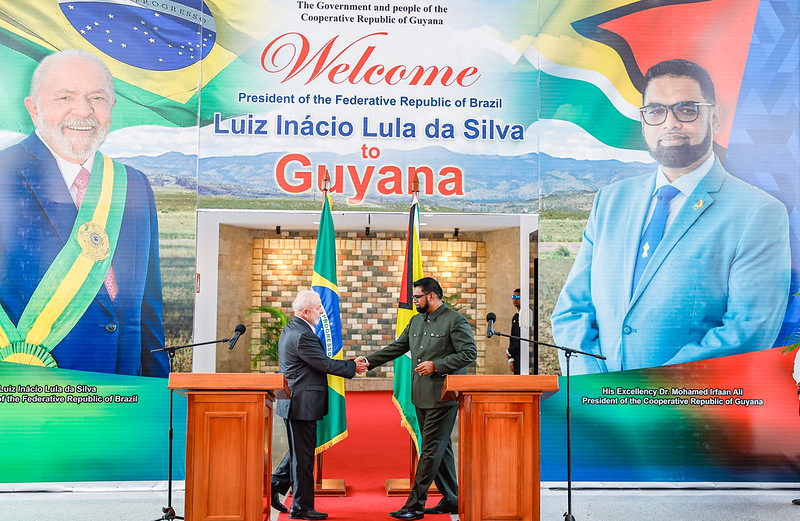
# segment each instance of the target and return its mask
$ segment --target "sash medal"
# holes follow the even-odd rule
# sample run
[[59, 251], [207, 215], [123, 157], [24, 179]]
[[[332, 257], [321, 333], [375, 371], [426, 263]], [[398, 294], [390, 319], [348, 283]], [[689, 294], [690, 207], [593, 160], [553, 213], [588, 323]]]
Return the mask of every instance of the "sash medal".
[[17, 326], [12, 323], [4, 309], [0, 308], [0, 361], [52, 367], [59, 367], [51, 352], [78, 322], [94, 299], [103, 284], [116, 248], [126, 201], [127, 177], [126, 167], [97, 152], [85, 196], [69, 238], [44, 275], [25, 308]]

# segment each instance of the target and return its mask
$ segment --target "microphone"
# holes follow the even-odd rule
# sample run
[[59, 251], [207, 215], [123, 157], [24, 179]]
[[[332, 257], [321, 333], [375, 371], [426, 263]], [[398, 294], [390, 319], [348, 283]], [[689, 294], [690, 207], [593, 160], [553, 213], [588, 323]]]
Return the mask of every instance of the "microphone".
[[231, 350], [233, 349], [240, 336], [246, 331], [246, 326], [243, 324], [238, 324], [235, 328], [234, 336], [230, 338], [230, 341], [228, 349]]
[[491, 338], [495, 333], [494, 328], [493, 330], [493, 325], [496, 319], [496, 317], [495, 313], [491, 312], [489, 313], [488, 313], [486, 317], [487, 323], [487, 338]]

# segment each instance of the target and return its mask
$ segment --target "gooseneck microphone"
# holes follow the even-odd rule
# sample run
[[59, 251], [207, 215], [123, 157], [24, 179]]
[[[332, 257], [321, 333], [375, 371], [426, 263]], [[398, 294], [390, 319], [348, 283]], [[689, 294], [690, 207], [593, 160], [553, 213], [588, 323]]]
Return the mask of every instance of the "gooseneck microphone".
[[486, 317], [487, 323], [487, 338], [491, 338], [495, 333], [494, 328], [493, 330], [493, 325], [496, 320], [496, 316], [495, 313], [491, 312], [489, 313], [488, 313]]
[[235, 328], [234, 336], [230, 338], [230, 343], [228, 349], [231, 350], [233, 349], [240, 336], [246, 331], [246, 326], [243, 324], [238, 324]]

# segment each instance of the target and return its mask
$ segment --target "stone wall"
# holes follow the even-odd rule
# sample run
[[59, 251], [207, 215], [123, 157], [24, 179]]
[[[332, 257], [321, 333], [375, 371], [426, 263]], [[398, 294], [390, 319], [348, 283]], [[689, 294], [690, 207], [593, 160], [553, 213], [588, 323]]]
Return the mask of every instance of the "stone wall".
[[[405, 234], [378, 233], [370, 235], [352, 232], [337, 235], [336, 244], [338, 267], [337, 271], [345, 357], [370, 353], [393, 341], [396, 316], [394, 308], [399, 294], [405, 250]], [[451, 233], [427, 236], [420, 241], [424, 275], [436, 278], [443, 287], [444, 293], [469, 320], [478, 345], [478, 359], [469, 372], [485, 373], [485, 323], [480, 319], [486, 315], [486, 249], [484, 241], [455, 238]], [[257, 233], [253, 243], [252, 306], [273, 306], [279, 308], [290, 318], [292, 300], [298, 290], [310, 288], [316, 239], [316, 233], [295, 232], [278, 234], [265, 231]], [[263, 333], [260, 314], [253, 314], [249, 326], [255, 344]], [[392, 364], [386, 365], [369, 372], [368, 376], [393, 377]], [[276, 362], [260, 362], [257, 371], [272, 372], [277, 370]]]

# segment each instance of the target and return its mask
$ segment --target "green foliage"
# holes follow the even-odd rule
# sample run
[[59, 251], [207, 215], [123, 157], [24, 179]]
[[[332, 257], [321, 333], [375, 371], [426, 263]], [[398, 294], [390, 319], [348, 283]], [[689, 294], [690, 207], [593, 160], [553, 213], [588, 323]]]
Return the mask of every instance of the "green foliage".
[[447, 295], [443, 296], [442, 301], [451, 309], [463, 315], [469, 322], [474, 321], [470, 314], [466, 312], [462, 306], [457, 302], [461, 298], [461, 294], [454, 294], [452, 295]]
[[251, 356], [251, 366], [255, 369], [260, 361], [278, 361], [278, 343], [281, 332], [288, 322], [288, 318], [280, 309], [273, 306], [250, 307], [246, 316], [249, 317], [255, 314], [261, 314], [261, 334], [258, 340], [258, 351]]

